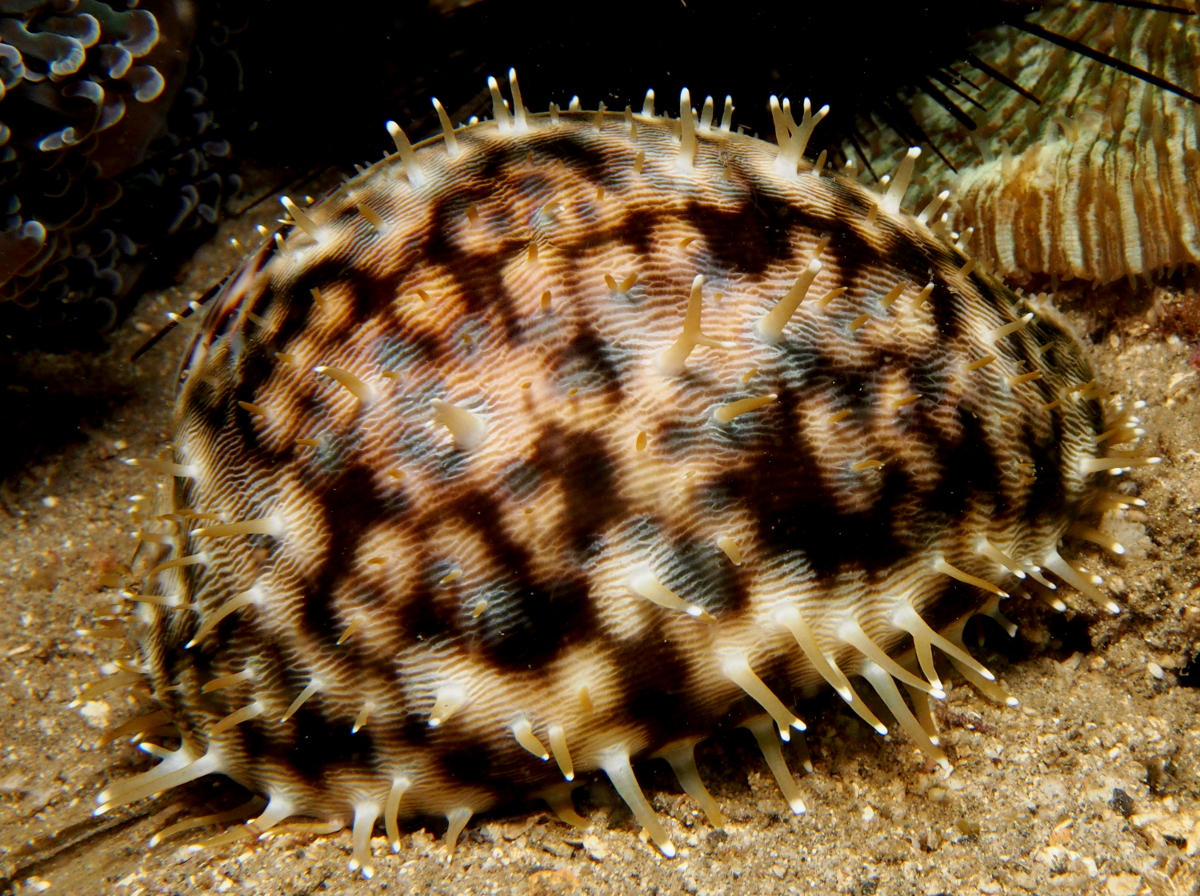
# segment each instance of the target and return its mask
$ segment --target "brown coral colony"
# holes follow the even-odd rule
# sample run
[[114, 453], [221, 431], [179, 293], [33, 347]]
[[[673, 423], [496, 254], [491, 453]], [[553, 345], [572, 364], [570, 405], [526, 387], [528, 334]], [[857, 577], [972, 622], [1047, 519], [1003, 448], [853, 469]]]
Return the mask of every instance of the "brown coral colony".
[[993, 79], [970, 100], [990, 112], [970, 135], [926, 99], [919, 111], [934, 132], [946, 135], [945, 155], [956, 168], [950, 212], [953, 228], [974, 234], [964, 246], [1008, 282], [1062, 281], [1078, 278], [1102, 283], [1168, 273], [1200, 263], [1200, 203], [1194, 181], [1200, 164], [1197, 65], [1200, 55], [1192, 3], [1166, 6], [1131, 3], [1128, 7], [1099, 4], [1066, 4], [1045, 10], [1037, 25], [1025, 23], [1027, 34], [983, 52], [996, 68], [1021, 73], [1024, 95]]

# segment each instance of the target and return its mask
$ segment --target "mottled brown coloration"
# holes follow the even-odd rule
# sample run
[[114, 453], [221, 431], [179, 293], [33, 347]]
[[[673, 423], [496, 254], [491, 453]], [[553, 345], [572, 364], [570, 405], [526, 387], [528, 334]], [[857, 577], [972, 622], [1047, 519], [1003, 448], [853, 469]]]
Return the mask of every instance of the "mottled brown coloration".
[[[1200, 163], [1200, 123], [1195, 102], [1032, 34], [1009, 32], [1013, 36], [989, 43], [979, 54], [999, 72], [1020, 73], [1016, 80], [1043, 101], [1039, 106], [988, 76], [971, 72], [969, 80], [981, 79], [978, 92], [965, 82], [959, 84], [985, 112], [972, 111], [979, 128], [968, 132], [928, 96], [916, 98], [916, 114], [958, 172], [957, 178], [935, 159], [930, 162], [930, 181], [951, 188], [950, 225], [957, 231], [975, 230], [965, 248], [1009, 282], [1025, 283], [1038, 278], [1082, 278], [1103, 283], [1137, 275], [1156, 274], [1200, 261], [1200, 196], [1195, 185]], [[1091, 3], [1046, 8], [1035, 19], [1037, 25], [1156, 75], [1194, 94], [1200, 87], [1200, 31], [1193, 16]]]
[[[942, 691], [929, 649], [936, 645], [990, 694], [1004, 696], [956, 640], [967, 616], [995, 610], [994, 593], [1044, 566], [1096, 591], [1057, 555], [1058, 543], [1087, 504], [1105, 414], [1078, 344], [1053, 313], [1023, 302], [881, 196], [798, 162], [794, 124], [781, 117], [785, 148], [697, 123], [684, 107], [684, 120], [590, 112], [510, 117], [455, 131], [455, 148], [440, 140], [382, 161], [309, 210], [288, 206], [296, 223], [249, 260], [210, 308], [182, 371], [173, 461], [157, 470], [174, 476], [162, 530], [171, 556], [147, 576], [140, 663], [182, 742], [157, 768], [101, 794], [101, 811], [208, 773], [223, 772], [270, 800], [251, 832], [297, 814], [354, 823], [355, 863], [368, 866], [367, 835], [378, 820], [443, 813], [451, 843], [472, 813], [540, 793], [567, 814], [571, 778], [603, 769], [664, 852], [674, 852], [637, 787], [629, 762], [665, 752], [688, 781], [693, 742], [728, 724], [749, 721], [770, 761], [779, 755], [774, 733], [803, 727], [787, 707], [827, 680], [874, 725], [882, 727], [843, 675], [862, 675], [924, 749], [943, 761], [921, 701]], [[778, 774], [794, 811], [803, 811], [790, 774]], [[911, 688], [916, 718], [894, 682]]]

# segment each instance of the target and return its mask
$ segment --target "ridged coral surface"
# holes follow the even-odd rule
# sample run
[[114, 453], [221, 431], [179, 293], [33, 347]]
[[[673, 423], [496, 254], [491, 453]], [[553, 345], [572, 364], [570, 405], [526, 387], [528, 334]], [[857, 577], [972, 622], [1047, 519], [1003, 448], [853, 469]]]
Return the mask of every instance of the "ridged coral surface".
[[696, 120], [685, 95], [682, 120], [644, 114], [507, 112], [412, 151], [396, 129], [400, 150], [307, 210], [288, 204], [294, 223], [251, 257], [209, 308], [182, 370], [173, 458], [147, 464], [172, 478], [154, 542], [168, 548], [146, 582], [139, 663], [161, 704], [181, 741], [157, 768], [101, 794], [106, 809], [212, 772], [225, 773], [270, 800], [255, 830], [294, 814], [354, 822], [357, 864], [375, 820], [444, 813], [455, 836], [471, 813], [541, 793], [569, 816], [567, 781], [603, 769], [665, 852], [672, 850], [638, 791], [629, 763], [663, 751], [688, 779], [691, 744], [724, 726], [750, 722], [771, 760], [779, 748], [758, 719], [772, 718], [786, 740], [796, 700], [828, 680], [865, 720], [884, 726], [844, 676], [866, 679], [901, 726], [940, 759], [925, 700], [942, 692], [932, 646], [992, 694], [1000, 690], [961, 647], [961, 621], [1044, 567], [1094, 591], [1056, 549], [1092, 493], [1091, 474], [1119, 463], [1097, 458], [1105, 414], [1079, 345], [1055, 316], [1019, 299], [900, 208], [902, 186], [884, 197], [798, 160], [809, 125], [777, 109], [782, 148]]
[[963, 85], [986, 113], [977, 113], [979, 129], [968, 133], [926, 97], [917, 101], [918, 113], [959, 174], [941, 178], [952, 189], [951, 216], [954, 229], [975, 231], [966, 248], [1010, 283], [1049, 277], [1060, 279], [1082, 278], [1104, 283], [1128, 277], [1158, 274], [1200, 261], [1200, 199], [1195, 186], [1200, 157], [1197, 106], [1193, 98], [1200, 87], [1196, 74], [1200, 51], [1200, 29], [1184, 3], [1172, 15], [1160, 9], [1115, 8], [1102, 4], [1074, 4], [1043, 10], [1034, 25], [1141, 70], [1179, 90], [1153, 83], [1030, 33], [979, 50], [990, 64], [1012, 75], [1042, 102], [1038, 105], [991, 78], [978, 93]]

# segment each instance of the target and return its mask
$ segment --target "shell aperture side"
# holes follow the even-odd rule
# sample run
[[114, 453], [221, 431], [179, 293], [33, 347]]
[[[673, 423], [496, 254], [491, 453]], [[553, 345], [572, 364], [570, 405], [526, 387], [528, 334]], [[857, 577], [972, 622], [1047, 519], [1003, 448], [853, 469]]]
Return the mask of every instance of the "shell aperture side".
[[248, 259], [209, 308], [180, 375], [173, 460], [155, 467], [173, 477], [163, 539], [174, 550], [149, 573], [142, 605], [141, 665], [181, 744], [155, 768], [103, 792], [100, 812], [213, 772], [225, 773], [268, 800], [252, 831], [297, 815], [354, 823], [355, 867], [370, 868], [369, 831], [382, 819], [395, 845], [398, 817], [446, 815], [451, 843], [473, 813], [539, 794], [567, 817], [575, 779], [603, 770], [665, 854], [675, 850], [638, 787], [630, 763], [655, 754], [668, 759], [712, 818], [720, 815], [695, 773], [692, 745], [732, 721], [753, 730], [795, 812], [804, 809], [776, 742], [804, 729], [793, 698], [826, 681], [876, 730], [887, 729], [858, 693], [866, 682], [923, 750], [945, 762], [920, 701], [944, 695], [933, 648], [992, 696], [1004, 692], [961, 645], [961, 622], [1046, 569], [1097, 595], [1094, 584], [1059, 555], [1057, 545], [1093, 495], [1093, 473], [1146, 460], [1098, 458], [1105, 409], [1080, 347], [1058, 316], [1019, 299], [899, 207], [903, 186], [883, 198], [801, 159], [806, 126], [778, 106], [779, 146], [698, 119], [685, 93], [680, 119], [602, 112], [530, 113], [497, 101], [495, 118], [412, 148], [396, 127], [397, 150], [309, 209], [285, 202], [294, 224]]

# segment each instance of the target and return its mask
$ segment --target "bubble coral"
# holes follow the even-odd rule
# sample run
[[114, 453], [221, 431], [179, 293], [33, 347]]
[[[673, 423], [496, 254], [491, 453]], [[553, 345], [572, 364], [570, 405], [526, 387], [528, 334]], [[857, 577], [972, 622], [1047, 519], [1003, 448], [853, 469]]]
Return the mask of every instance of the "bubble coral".
[[195, 75], [202, 58], [195, 50], [197, 20], [195, 3], [185, 0], [0, 0], [0, 245], [0, 305], [39, 306], [38, 321], [56, 323], [65, 318], [86, 319], [88, 328], [102, 328], [116, 313], [115, 301], [127, 292], [146, 264], [139, 251], [160, 234], [179, 232], [187, 218], [210, 224], [228, 184], [211, 170], [211, 159], [231, 156], [229, 142], [209, 133], [214, 117], [206, 110], [205, 80]]

